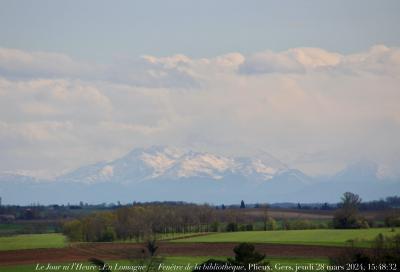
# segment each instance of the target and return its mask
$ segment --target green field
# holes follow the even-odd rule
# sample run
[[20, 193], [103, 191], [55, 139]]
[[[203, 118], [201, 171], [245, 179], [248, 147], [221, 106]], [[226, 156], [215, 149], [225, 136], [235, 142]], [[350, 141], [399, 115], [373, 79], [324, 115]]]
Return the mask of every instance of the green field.
[[[366, 247], [370, 246], [371, 242], [377, 235], [381, 233], [386, 236], [392, 236], [396, 234], [400, 234], [400, 227], [393, 232], [390, 228], [372, 228], [370, 229], [340, 230], [328, 229], [306, 230], [265, 231], [230, 232], [220, 233], [214, 233], [201, 236], [172, 240], [170, 242], [231, 242], [270, 243], [293, 244], [316, 245], [341, 246], [348, 244], [348, 240], [354, 240], [356, 246]], [[54, 233], [49, 234], [39, 234], [19, 235], [0, 237], [0, 250], [11, 250], [41, 248], [59, 248], [67, 246], [67, 239], [62, 234]], [[158, 237], [159, 240], [168, 239], [174, 239], [193, 234], [177, 234]], [[133, 241], [124, 241], [128, 243]]]
[[[59, 248], [67, 246], [67, 238], [63, 235], [59, 233], [49, 233], [47, 234], [29, 234], [6, 236], [0, 237], [0, 251], [5, 250], [31, 249], [38, 248]], [[169, 240], [178, 239], [191, 236], [195, 233], [186, 233], [184, 234], [178, 233], [176, 234], [163, 234], [158, 236], [156, 240]], [[123, 243], [136, 243], [139, 241], [133, 240], [118, 240], [114, 242]], [[138, 242], [144, 242], [143, 240]]]
[[[325, 259], [316, 259], [294, 258], [267, 258], [266, 260], [270, 261], [270, 265], [273, 269], [275, 266], [290, 266], [295, 267], [295, 265], [320, 264], [327, 264], [329, 260]], [[173, 265], [180, 266], [185, 266], [189, 264], [192, 268], [195, 264], [199, 264], [211, 258], [225, 260], [227, 257], [207, 257], [204, 256], [200, 257], [167, 257], [163, 260], [163, 264], [169, 266]], [[6, 266], [0, 267], [0, 271], [5, 272], [30, 272], [35, 271], [36, 263], [31, 265]], [[122, 265], [129, 265], [136, 264], [126, 260], [121, 260], [119, 261], [111, 261], [107, 263], [114, 267], [115, 264]], [[178, 272], [183, 271], [187, 272], [192, 270], [177, 269], [171, 270], [164, 269], [164, 271], [174, 271]], [[74, 269], [70, 269], [67, 271], [75, 272], [79, 271], [82, 272], [89, 271], [80, 269], [78, 270]], [[64, 263], [62, 264], [50, 264], [53, 265], [67, 265], [71, 263]], [[60, 270], [49, 269], [48, 272], [55, 271], [62, 271]], [[271, 271], [283, 271], [278, 269], [268, 270]], [[88, 263], [86, 262], [83, 264], [88, 265]], [[47, 266], [47, 262], [46, 264], [40, 264]], [[93, 271], [98, 271], [96, 270], [90, 270]], [[300, 270], [303, 271], [308, 271], [306, 270]], [[115, 269], [111, 271], [116, 271]]]
[[59, 248], [67, 246], [66, 238], [61, 234], [53, 233], [51, 234], [37, 234], [19, 235], [0, 237], [0, 250], [14, 250], [23, 249], [44, 248]]
[[386, 236], [392, 236], [396, 234], [400, 234], [400, 230], [398, 227], [393, 233], [390, 228], [372, 228], [370, 229], [360, 229], [344, 230], [328, 229], [306, 230], [265, 231], [254, 231], [240, 232], [218, 233], [202, 236], [187, 238], [174, 241], [175, 242], [239, 242], [262, 243], [300, 244], [309, 245], [320, 245], [341, 246], [346, 245], [346, 242], [350, 240], [354, 240], [357, 246], [369, 246], [371, 242], [377, 235], [381, 233]]

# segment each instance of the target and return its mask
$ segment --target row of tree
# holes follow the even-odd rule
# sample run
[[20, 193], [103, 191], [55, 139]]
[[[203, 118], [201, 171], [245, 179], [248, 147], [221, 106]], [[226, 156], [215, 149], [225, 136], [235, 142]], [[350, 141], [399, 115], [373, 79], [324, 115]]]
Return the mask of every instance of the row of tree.
[[[224, 231], [254, 231], [257, 224], [257, 230], [274, 230], [278, 228], [277, 222], [269, 215], [267, 206], [263, 207], [262, 212], [252, 213], [246, 212], [244, 208], [240, 209], [216, 209], [212, 206], [191, 204], [181, 205], [157, 204], [139, 204], [132, 206], [126, 206], [111, 211], [97, 212], [66, 222], [63, 228], [63, 233], [73, 241], [87, 241], [91, 242], [100, 241], [129, 240], [136, 240], [141, 241], [149, 237], [179, 233], [213, 232]], [[279, 228], [284, 229], [308, 229], [333, 227], [338, 228], [367, 228], [371, 225], [366, 219], [360, 216], [359, 209], [361, 198], [355, 194], [348, 192], [343, 195], [339, 208], [336, 210], [331, 224], [324, 224], [312, 222], [308, 220], [282, 220]], [[387, 226], [397, 226], [400, 222], [400, 217], [398, 213], [394, 213], [386, 222]]]
[[122, 207], [113, 211], [99, 212], [93, 213], [83, 217], [69, 221], [64, 224], [63, 233], [73, 241], [100, 241], [127, 240], [142, 240], [147, 237], [175, 233], [209, 232], [226, 231], [253, 230], [253, 222], [258, 221], [263, 221], [263, 230], [272, 230], [276, 228], [276, 221], [269, 216], [266, 207], [261, 216], [254, 216], [240, 209], [230, 210], [231, 209], [219, 210], [207, 205], [197, 205], [191, 204], [175, 206], [173, 205], [149, 205], [143, 204], [127, 207]]

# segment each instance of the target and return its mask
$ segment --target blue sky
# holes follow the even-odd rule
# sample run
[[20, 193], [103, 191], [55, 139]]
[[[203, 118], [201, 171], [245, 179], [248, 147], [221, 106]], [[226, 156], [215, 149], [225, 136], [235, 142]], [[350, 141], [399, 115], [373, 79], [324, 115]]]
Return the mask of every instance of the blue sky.
[[175, 1], [13, 1], [0, 1], [0, 172], [18, 172], [45, 176], [54, 175], [88, 163], [116, 158], [133, 148], [155, 145], [168, 145], [229, 155], [252, 155], [263, 149], [291, 166], [312, 175], [334, 173], [348, 164], [361, 159], [373, 160], [379, 164], [379, 175], [400, 176], [400, 91], [400, 1]]
[[1, 1], [0, 18], [0, 33], [2, 47], [44, 51], [61, 52], [72, 56], [99, 61], [108, 61], [116, 56], [137, 56], [148, 54], [163, 56], [179, 53], [194, 57], [209, 57], [231, 52], [250, 53], [268, 49], [279, 51], [295, 47], [318, 47], [342, 53], [348, 53], [364, 50], [375, 44], [384, 44], [388, 46], [397, 46], [400, 42], [400, 1], [245, 1], [145, 1], [25, 1]]

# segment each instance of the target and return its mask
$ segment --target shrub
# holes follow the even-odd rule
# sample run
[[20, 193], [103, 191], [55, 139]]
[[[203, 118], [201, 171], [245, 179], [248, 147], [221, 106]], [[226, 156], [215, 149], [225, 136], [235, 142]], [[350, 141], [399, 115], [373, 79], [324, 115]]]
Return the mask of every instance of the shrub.
[[289, 230], [301, 230], [310, 229], [325, 228], [329, 227], [325, 224], [321, 223], [314, 223], [309, 220], [302, 219], [300, 220], [293, 220], [287, 221], [286, 219], [283, 223], [283, 228]]
[[253, 229], [253, 225], [251, 224], [247, 224], [245, 225], [239, 225], [239, 231], [252, 231]]
[[396, 270], [394, 269], [390, 269], [388, 265], [397, 265], [398, 268], [400, 264], [400, 234], [390, 238], [385, 237], [380, 233], [375, 239], [372, 249], [370, 250], [352, 247], [345, 250], [339, 255], [331, 258], [329, 262], [337, 267], [341, 267], [341, 269], [337, 269], [334, 271], [349, 271], [349, 264], [355, 264], [364, 266], [364, 271], [385, 271]]
[[289, 221], [289, 229], [298, 230], [306, 229], [310, 229], [312, 225], [310, 221], [308, 220], [292, 220], [294, 221]]
[[248, 231], [253, 231], [253, 225], [252, 224], [248, 224], [245, 226], [245, 230]]
[[83, 239], [83, 228], [82, 223], [78, 220], [73, 220], [65, 223], [63, 227], [63, 234], [67, 236], [70, 241], [82, 241]]
[[269, 264], [270, 263], [265, 260], [265, 255], [260, 253], [256, 251], [254, 245], [249, 243], [240, 243], [240, 244], [236, 246], [233, 250], [235, 254], [235, 258], [234, 259], [230, 258], [228, 258], [228, 262], [234, 265], [241, 266], [245, 267], [245, 271], [258, 271], [256, 270], [252, 270], [249, 265], [252, 264], [257, 264], [261, 266], [265, 266]]
[[388, 227], [400, 227], [400, 215], [392, 215], [385, 218], [385, 225]]
[[218, 232], [220, 227], [220, 223], [217, 221], [216, 221], [212, 223], [210, 228], [211, 232]]
[[277, 224], [276, 220], [275, 220], [271, 217], [269, 217], [266, 221], [265, 225], [265, 229], [268, 230], [276, 230], [277, 228]]
[[270, 264], [265, 259], [265, 255], [262, 254], [256, 251], [254, 245], [247, 243], [242, 243], [238, 245], [233, 249], [235, 254], [235, 258], [229, 258], [225, 261], [213, 259], [210, 259], [203, 263], [197, 266], [193, 271], [197, 272], [216, 271], [224, 271], [228, 272], [235, 271], [237, 272], [244, 271], [252, 272], [261, 270], [254, 268], [250, 265], [264, 266], [265, 267]]
[[238, 227], [237, 223], [231, 222], [227, 224], [226, 229], [227, 232], [233, 232], [238, 231]]
[[99, 242], [111, 242], [115, 240], [116, 238], [116, 233], [113, 227], [108, 226], [104, 231], [102, 234], [101, 239], [100, 237]]

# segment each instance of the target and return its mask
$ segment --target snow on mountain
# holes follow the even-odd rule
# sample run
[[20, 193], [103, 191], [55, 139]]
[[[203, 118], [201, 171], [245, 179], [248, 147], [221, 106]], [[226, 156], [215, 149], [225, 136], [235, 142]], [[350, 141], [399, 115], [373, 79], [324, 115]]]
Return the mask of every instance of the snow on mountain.
[[288, 167], [278, 160], [267, 153], [264, 153], [260, 155], [253, 158], [243, 157], [236, 159], [236, 163], [235, 172], [239, 173], [250, 178], [260, 181], [261, 180], [269, 180], [278, 174], [283, 171], [288, 170]]
[[400, 193], [400, 178], [382, 179], [378, 165], [369, 161], [362, 161], [350, 165], [334, 176], [318, 179], [309, 177], [299, 170], [292, 169], [266, 152], [250, 157], [228, 157], [205, 152], [188, 151], [164, 146], [155, 146], [148, 148], [138, 148], [117, 159], [84, 166], [47, 182], [26, 176], [14, 174], [0, 174], [0, 195], [10, 203], [57, 203], [83, 200], [95, 203], [106, 201], [150, 201], [177, 200], [193, 202], [236, 203], [241, 200], [256, 202], [302, 201], [307, 202], [336, 202], [345, 191], [357, 192], [366, 201]]
[[173, 166], [176, 160], [176, 156], [170, 156], [170, 154], [166, 153], [157, 152], [156, 154], [147, 153], [143, 153], [140, 157], [143, 162], [153, 168], [154, 172], [153, 177], [155, 177], [163, 174], [168, 169]]
[[240, 176], [244, 178], [251, 178], [260, 181], [264, 181], [272, 179], [275, 175], [284, 170], [289, 169], [285, 165], [275, 158], [265, 153], [253, 158], [239, 158], [227, 157], [208, 153], [189, 151], [184, 151], [180, 149], [161, 146], [155, 146], [145, 149], [135, 149], [126, 155], [116, 160], [109, 162], [102, 162], [79, 168], [77, 170], [60, 177], [59, 180], [65, 180], [88, 183], [103, 182], [109, 181], [126, 183], [135, 182], [140, 182], [145, 180], [166, 178], [171, 179], [191, 178], [192, 177], [209, 178], [215, 180], [223, 179], [227, 174]]
[[217, 180], [222, 179], [225, 172], [234, 167], [234, 159], [216, 155], [209, 153], [188, 152], [178, 159], [168, 173], [167, 176], [175, 178], [205, 177], [211, 178]]

